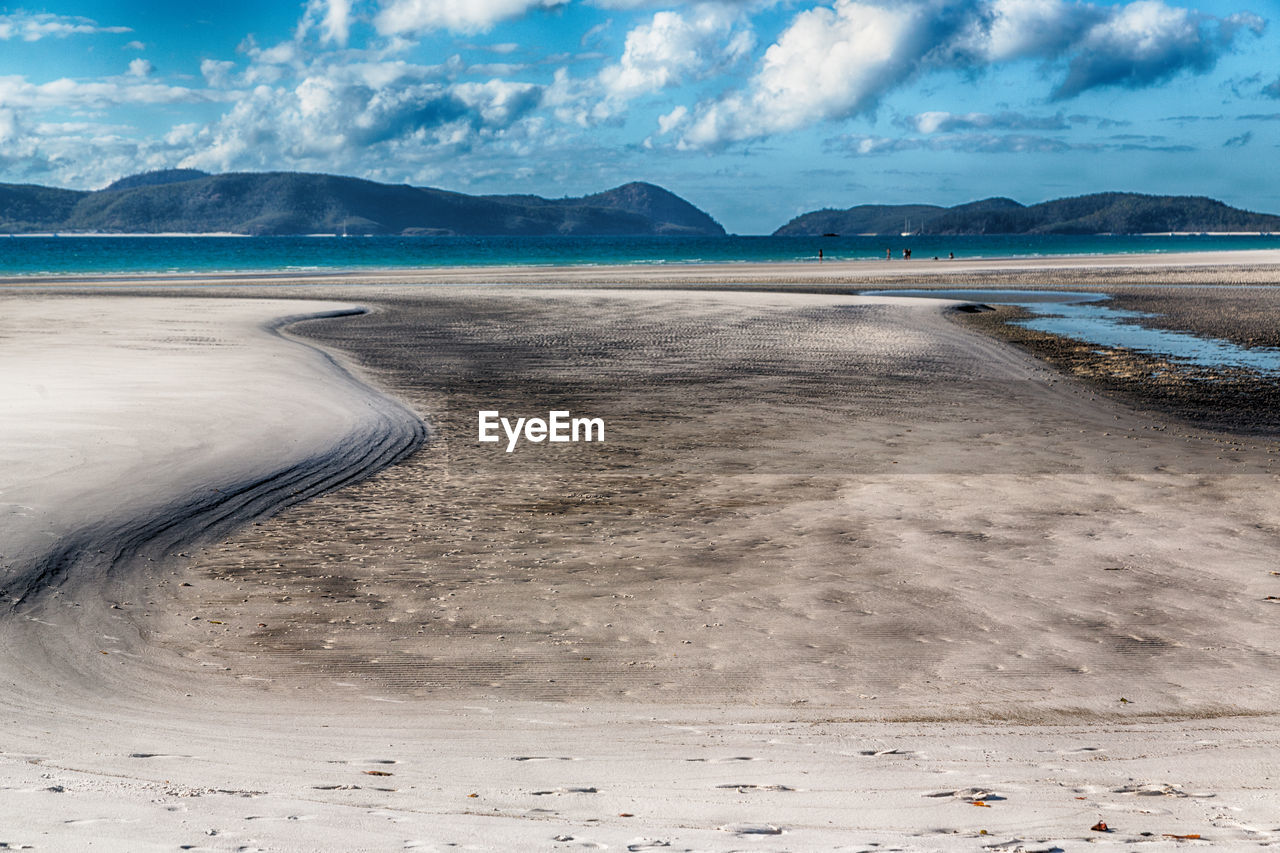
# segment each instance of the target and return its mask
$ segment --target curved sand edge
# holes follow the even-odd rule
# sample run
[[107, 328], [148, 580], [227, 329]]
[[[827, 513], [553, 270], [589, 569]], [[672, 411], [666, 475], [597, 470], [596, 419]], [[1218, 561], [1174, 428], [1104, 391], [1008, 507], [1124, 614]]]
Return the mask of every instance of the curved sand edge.
[[187, 546], [216, 539], [231, 529], [322, 492], [362, 478], [412, 451], [425, 439], [426, 427], [408, 407], [360, 382], [328, 354], [313, 345], [283, 338], [279, 330], [293, 322], [363, 313], [366, 308], [325, 302], [283, 303], [241, 300], [215, 303], [125, 298], [108, 300], [26, 300], [10, 304], [3, 320], [4, 394], [11, 404], [0, 418], [3, 472], [0, 588], [11, 605], [17, 606], [53, 585], [95, 583], [134, 560], [157, 560]]

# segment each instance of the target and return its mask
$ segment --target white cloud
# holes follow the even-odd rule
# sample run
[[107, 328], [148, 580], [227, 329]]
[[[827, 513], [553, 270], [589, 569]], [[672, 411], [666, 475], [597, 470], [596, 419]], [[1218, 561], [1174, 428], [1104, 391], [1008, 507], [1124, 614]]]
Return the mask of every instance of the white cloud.
[[684, 134], [684, 143], [697, 146], [754, 138], [794, 129], [816, 121], [847, 116], [870, 107], [878, 96], [910, 75], [927, 46], [924, 36], [930, 32], [926, 7], [919, 4], [894, 9], [848, 0], [838, 0], [834, 8], [820, 7], [800, 13], [767, 52], [746, 93], [733, 93], [700, 109]]
[[0, 103], [12, 108], [47, 109], [64, 108], [94, 110], [125, 104], [146, 105], [205, 102], [233, 97], [226, 93], [217, 93], [126, 78], [86, 82], [63, 78], [41, 84], [31, 83], [21, 76], [0, 76]]
[[20, 137], [24, 135], [21, 130], [17, 113], [11, 109], [0, 108], [0, 143], [11, 143], [17, 141]]
[[999, 63], [1034, 58], [1046, 61], [1065, 61], [1066, 75], [1052, 95], [1061, 100], [1101, 86], [1141, 87], [1158, 82], [1182, 71], [1206, 71], [1227, 51], [1240, 31], [1261, 32], [1266, 22], [1248, 13], [1219, 18], [1166, 5], [1162, 0], [1141, 0], [1117, 7], [1057, 0], [912, 0], [894, 4], [884, 0], [835, 0], [833, 7], [821, 6], [798, 13], [768, 51], [747, 88], [701, 104], [684, 119], [680, 143], [684, 147], [713, 147], [788, 131], [819, 122], [844, 119], [873, 110], [887, 93], [925, 72], [942, 69], [979, 71]]
[[754, 34], [741, 12], [721, 4], [699, 3], [685, 12], [662, 11], [628, 31], [622, 56], [590, 77], [572, 77], [566, 67], [558, 69], [543, 98], [543, 105], [551, 108], [557, 120], [584, 128], [606, 122], [617, 122], [631, 100], [666, 88], [704, 79], [723, 72], [747, 59], [755, 43]]
[[144, 78], [150, 76], [153, 72], [154, 68], [151, 62], [144, 58], [136, 58], [130, 61], [128, 68], [128, 74], [133, 77]]
[[146, 44], [137, 40], [132, 40], [123, 45], [122, 50], [133, 50], [140, 51], [146, 49]]
[[953, 48], [956, 53], [970, 54], [973, 59], [995, 63], [1036, 56], [1054, 56], [1066, 49], [1091, 27], [1106, 17], [1103, 9], [1092, 5], [1054, 0], [993, 0], [986, 8], [973, 16], [956, 39]]
[[736, 64], [748, 55], [755, 43], [753, 31], [740, 26], [741, 15], [723, 6], [703, 4], [686, 14], [670, 11], [657, 12], [650, 21], [634, 28], [627, 34], [623, 56], [618, 63], [604, 68], [600, 73], [600, 80], [609, 96], [622, 101], [680, 83], [686, 78], [698, 78]]
[[1115, 11], [1105, 20], [1096, 24], [1086, 32], [1069, 64], [1066, 78], [1054, 93], [1058, 99], [1072, 97], [1086, 90], [1104, 85], [1141, 86], [1161, 81], [1183, 70], [1203, 71], [1213, 66], [1241, 29], [1260, 34], [1266, 23], [1254, 15], [1240, 14], [1218, 19], [1185, 9], [1168, 6], [1158, 0], [1138, 0]]
[[659, 134], [667, 134], [680, 125], [684, 120], [688, 113], [687, 108], [682, 105], [678, 105], [669, 113], [659, 117]]
[[1067, 130], [1071, 125], [1061, 113], [1051, 116], [1026, 115], [1009, 111], [993, 114], [974, 112], [960, 114], [943, 111], [927, 111], [899, 123], [922, 134], [931, 134], [966, 129], [1045, 130]]
[[463, 33], [485, 32], [501, 21], [519, 17], [534, 9], [549, 8], [565, 4], [569, 0], [384, 0], [374, 20], [377, 31], [384, 36], [416, 34], [439, 30], [446, 30]]
[[131, 28], [119, 26], [101, 26], [95, 21], [85, 17], [58, 15], [46, 13], [31, 13], [20, 11], [10, 14], [0, 14], [0, 41], [18, 39], [31, 42], [50, 37], [61, 38], [77, 34], [109, 33], [114, 34], [131, 32]]
[[313, 27], [318, 27], [320, 31], [320, 38], [322, 42], [346, 46], [349, 40], [352, 22], [353, 0], [308, 0], [304, 14], [298, 28], [298, 37], [302, 36]]
[[541, 99], [542, 87], [532, 84], [495, 79], [484, 83], [461, 83], [453, 86], [453, 94], [476, 114], [484, 125], [492, 127], [507, 126], [536, 107]]
[[231, 85], [231, 76], [235, 66], [235, 62], [209, 59], [203, 59], [200, 66], [200, 71], [209, 87], [220, 88]]
[[214, 124], [182, 134], [191, 151], [181, 165], [220, 171], [238, 169], [291, 168], [368, 174], [374, 163], [401, 163], [406, 169], [483, 144], [499, 145], [514, 142], [523, 132], [521, 125], [541, 103], [543, 86], [499, 79], [482, 82], [451, 83], [443, 79], [441, 68], [397, 62], [341, 64], [315, 63], [295, 86], [258, 85]]

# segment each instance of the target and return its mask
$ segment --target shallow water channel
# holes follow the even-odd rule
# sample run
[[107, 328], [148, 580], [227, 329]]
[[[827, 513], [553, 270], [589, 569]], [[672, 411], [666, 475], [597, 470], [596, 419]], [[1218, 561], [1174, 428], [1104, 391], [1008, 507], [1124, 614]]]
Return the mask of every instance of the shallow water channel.
[[1000, 304], [1020, 307], [1034, 316], [1012, 323], [1036, 331], [1070, 338], [1105, 347], [1126, 349], [1175, 359], [1210, 368], [1236, 368], [1268, 373], [1280, 373], [1280, 349], [1264, 347], [1245, 347], [1227, 340], [1201, 336], [1185, 331], [1146, 327], [1139, 322], [1145, 320], [1158, 320], [1160, 315], [1108, 307], [1105, 303], [1109, 298], [1106, 294], [1078, 292], [958, 289], [932, 290], [885, 290], [863, 291], [868, 296], [898, 296], [955, 300], [972, 303]]

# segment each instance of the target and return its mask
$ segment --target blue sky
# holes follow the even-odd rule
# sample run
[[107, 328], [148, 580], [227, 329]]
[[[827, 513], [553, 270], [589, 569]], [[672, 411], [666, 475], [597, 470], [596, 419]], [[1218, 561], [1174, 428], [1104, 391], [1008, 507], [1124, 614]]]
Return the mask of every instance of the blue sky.
[[767, 233], [802, 211], [866, 203], [959, 203], [997, 194], [1026, 202], [1109, 189], [1208, 195], [1248, 208], [1280, 213], [1280, 187], [1273, 164], [1280, 153], [1280, 7], [1275, 0], [1088, 2], [1081, 0], [725, 0], [711, 3], [640, 0], [233, 0], [197, 6], [128, 0], [68, 1], [0, 8], [0, 181], [94, 189], [136, 171], [186, 166], [214, 172], [280, 169], [329, 172], [478, 193], [583, 194], [637, 179], [661, 184], [701, 206], [736, 233]]

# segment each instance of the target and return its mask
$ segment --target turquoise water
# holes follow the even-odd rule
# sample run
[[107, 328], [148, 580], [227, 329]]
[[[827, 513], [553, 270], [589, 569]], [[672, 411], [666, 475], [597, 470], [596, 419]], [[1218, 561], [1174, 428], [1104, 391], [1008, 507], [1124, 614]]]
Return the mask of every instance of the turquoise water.
[[1260, 249], [1280, 249], [1280, 236], [1202, 237], [1059, 236], [953, 237], [689, 237], [504, 238], [500, 237], [61, 237], [0, 237], [0, 276], [114, 273], [197, 273], [245, 271], [329, 271], [385, 267], [460, 267], [490, 265], [572, 265], [816, 261], [820, 248], [828, 260], [882, 260], [888, 248], [898, 260], [903, 248], [912, 248], [914, 264], [953, 253], [957, 259]]
[[1104, 294], [1051, 291], [984, 290], [949, 290], [929, 290], [867, 291], [867, 295], [888, 295], [951, 299], [972, 302], [1013, 305], [1023, 308], [1036, 316], [1013, 323], [1022, 327], [1110, 348], [1120, 348], [1168, 358], [1204, 367], [1245, 369], [1270, 374], [1280, 374], [1280, 350], [1266, 347], [1245, 347], [1227, 340], [1199, 336], [1189, 332], [1141, 325], [1142, 321], [1159, 323], [1160, 315], [1108, 307], [1104, 302], [1109, 298]]

